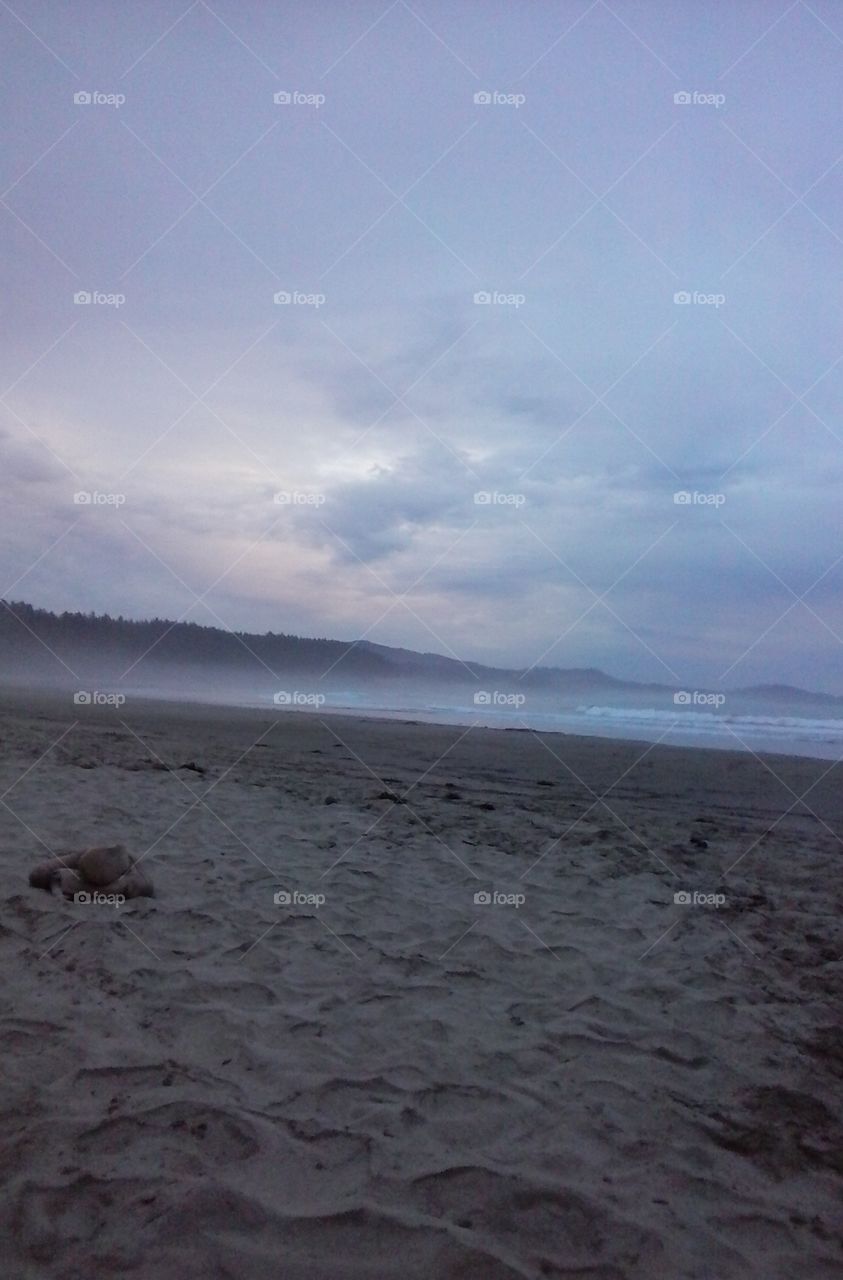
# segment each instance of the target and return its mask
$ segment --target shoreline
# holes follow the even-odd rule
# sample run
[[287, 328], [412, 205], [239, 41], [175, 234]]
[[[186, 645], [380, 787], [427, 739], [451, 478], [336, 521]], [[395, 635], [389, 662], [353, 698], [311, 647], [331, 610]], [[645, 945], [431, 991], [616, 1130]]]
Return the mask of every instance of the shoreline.
[[[731, 746], [720, 743], [663, 741], [645, 737], [615, 736], [610, 733], [575, 733], [563, 729], [471, 721], [460, 718], [418, 718], [426, 713], [414, 709], [392, 711], [348, 706], [312, 709], [265, 707], [197, 699], [130, 694], [126, 695], [127, 705], [141, 713], [154, 713], [170, 707], [177, 718], [189, 713], [207, 713], [208, 717], [223, 720], [240, 717], [285, 720], [328, 720], [332, 717], [375, 723], [446, 728], [462, 728], [477, 732], [532, 734], [579, 743], [601, 742], [611, 746], [633, 745], [682, 751], [698, 751], [756, 758], [771, 757], [789, 761], [808, 760], [831, 765], [843, 762], [843, 756], [812, 754], [747, 746]], [[103, 706], [73, 706], [73, 691], [38, 686], [0, 685], [0, 711], [6, 707], [26, 710], [36, 705], [81, 721], [94, 721], [99, 713], [106, 718], [131, 714], [123, 708]]]

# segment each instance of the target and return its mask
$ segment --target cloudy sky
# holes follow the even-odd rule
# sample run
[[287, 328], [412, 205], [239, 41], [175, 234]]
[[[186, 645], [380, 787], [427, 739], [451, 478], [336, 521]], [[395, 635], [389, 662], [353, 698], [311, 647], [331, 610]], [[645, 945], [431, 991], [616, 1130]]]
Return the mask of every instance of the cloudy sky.
[[4, 267], [0, 470], [3, 596], [49, 607], [177, 617], [233, 628], [372, 640], [511, 665], [597, 666], [630, 678], [733, 685], [776, 679], [843, 693], [841, 250], [843, 246], [843, 10], [830, 0], [758, 2], [415, 0], [297, 3], [155, 0], [136, 5], [17, 0], [0, 8], [6, 68], [3, 119], [14, 124], [1, 166]]

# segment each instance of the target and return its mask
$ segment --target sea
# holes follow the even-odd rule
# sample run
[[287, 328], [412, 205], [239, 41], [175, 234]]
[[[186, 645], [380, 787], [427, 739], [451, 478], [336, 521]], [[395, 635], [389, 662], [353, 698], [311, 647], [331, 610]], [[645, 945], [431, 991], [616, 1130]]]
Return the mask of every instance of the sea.
[[527, 730], [767, 754], [772, 753], [835, 760], [843, 759], [843, 702], [803, 695], [795, 697], [744, 692], [720, 694], [693, 691], [614, 694], [607, 696], [606, 690], [554, 699], [513, 688], [480, 691], [412, 686], [397, 680], [359, 688], [330, 688], [328, 683], [289, 679], [286, 689], [259, 692], [246, 686], [233, 687], [220, 680], [214, 687], [201, 688], [186, 680], [176, 689], [146, 684], [125, 691], [138, 696], [251, 707], [284, 712], [348, 714], [396, 720], [483, 727], [502, 730]]
[[403, 720], [411, 718], [422, 722], [479, 726], [504, 730], [516, 728], [673, 745], [803, 756], [832, 760], [843, 759], [843, 708], [835, 715], [780, 714], [742, 711], [725, 706], [715, 710], [677, 704], [670, 707], [627, 706], [585, 702], [566, 707], [536, 707], [529, 702], [521, 707], [510, 703], [494, 705], [441, 700], [412, 699], [399, 706], [366, 693], [345, 690], [325, 695], [322, 711], [354, 713]]

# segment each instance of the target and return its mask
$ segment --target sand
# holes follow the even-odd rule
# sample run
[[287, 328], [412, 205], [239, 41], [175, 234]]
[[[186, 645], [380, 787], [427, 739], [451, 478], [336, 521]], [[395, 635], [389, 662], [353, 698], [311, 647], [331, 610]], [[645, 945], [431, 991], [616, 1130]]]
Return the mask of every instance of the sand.
[[[276, 1280], [587, 1277], [591, 1280], [786, 1280], [843, 1276], [840, 1235], [843, 1176], [841, 981], [841, 768], [825, 762], [488, 730], [132, 703], [122, 708], [74, 708], [67, 697], [0, 699], [0, 892], [2, 1095], [0, 1110], [0, 1232], [4, 1274], [15, 1277]], [[123, 841], [154, 880], [157, 897], [115, 904], [79, 904], [28, 886], [29, 868], [58, 851]], [[677, 904], [675, 892], [710, 896]]]

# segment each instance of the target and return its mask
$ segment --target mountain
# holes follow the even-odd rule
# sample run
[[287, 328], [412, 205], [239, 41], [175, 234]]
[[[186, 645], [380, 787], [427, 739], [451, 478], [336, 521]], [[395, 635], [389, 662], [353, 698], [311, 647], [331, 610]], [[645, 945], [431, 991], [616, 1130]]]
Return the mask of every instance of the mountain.
[[525, 686], [575, 691], [579, 689], [633, 689], [647, 687], [617, 679], [595, 668], [536, 668], [526, 673], [515, 669], [493, 667], [474, 662], [467, 662], [433, 653], [422, 653], [402, 648], [395, 648], [360, 640], [358, 647], [377, 655], [403, 675], [413, 675], [422, 678], [453, 679], [463, 682], [467, 679], [517, 681]]
[[[0, 600], [0, 678], [21, 683], [69, 683], [82, 677], [137, 682], [145, 677], [176, 679], [181, 687], [210, 679], [246, 680], [255, 688], [277, 688], [280, 680], [305, 677], [356, 686], [377, 682], [405, 686], [454, 686], [528, 690], [551, 697], [588, 696], [589, 701], [605, 696], [671, 699], [675, 686], [621, 680], [595, 668], [537, 668], [527, 671], [489, 666], [442, 655], [382, 645], [365, 640], [347, 642], [269, 632], [262, 635], [157, 618], [140, 621], [79, 612], [56, 613], [21, 602]], [[732, 691], [770, 704], [808, 702], [830, 707], [843, 705], [843, 697], [810, 692], [786, 685], [764, 684]]]
[[293, 675], [320, 679], [328, 672], [334, 680], [353, 683], [377, 681], [445, 685], [514, 687], [556, 694], [644, 689], [648, 686], [618, 680], [597, 669], [537, 668], [526, 673], [365, 641], [340, 641], [272, 633], [261, 635], [157, 618], [143, 621], [77, 612], [56, 613], [21, 602], [0, 601], [0, 677], [58, 678], [84, 670], [97, 675], [107, 671], [114, 679], [131, 667], [138, 677], [142, 668], [151, 669], [159, 679], [164, 670], [193, 671], [204, 668], [248, 677], [263, 684]]
[[337, 663], [347, 675], [367, 678], [388, 677], [392, 671], [382, 658], [343, 642], [270, 633], [259, 635], [158, 618], [141, 621], [77, 612], [55, 613], [20, 602], [0, 601], [0, 675], [5, 665], [32, 661], [39, 672], [49, 665], [60, 668], [63, 661], [89, 665], [93, 655], [102, 663], [138, 663], [146, 660], [157, 666], [195, 664], [241, 670], [263, 670], [266, 674], [322, 671]]

